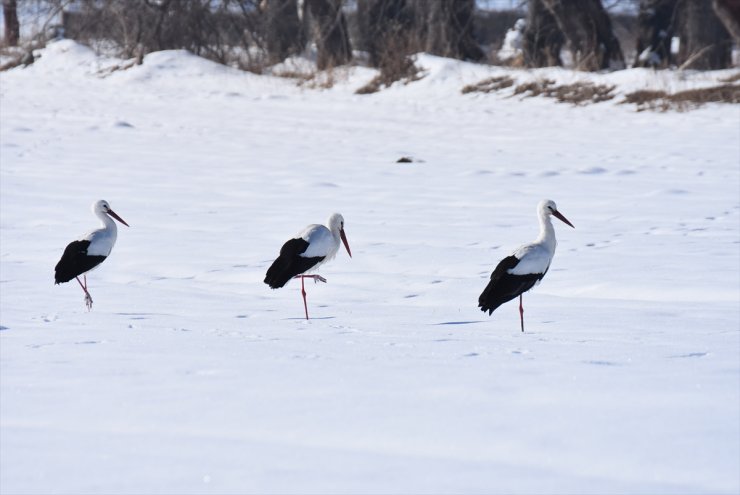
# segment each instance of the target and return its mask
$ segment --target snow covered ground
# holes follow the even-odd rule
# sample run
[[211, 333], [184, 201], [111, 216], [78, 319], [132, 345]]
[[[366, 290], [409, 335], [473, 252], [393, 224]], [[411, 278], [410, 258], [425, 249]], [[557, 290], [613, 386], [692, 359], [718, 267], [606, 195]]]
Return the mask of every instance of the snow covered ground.
[[[737, 105], [712, 105], [686, 113], [639, 112], [613, 101], [578, 108], [548, 99], [460, 93], [462, 86], [504, 71], [425, 56], [418, 61], [429, 71], [423, 80], [361, 97], [353, 92], [374, 76], [367, 68], [339, 74], [331, 90], [300, 89], [290, 80], [241, 73], [180, 52], [155, 53], [130, 70], [106, 73], [112, 62], [68, 41], [51, 45], [34, 65], [0, 74], [0, 493], [738, 493], [740, 486], [740, 116]], [[545, 281], [524, 297], [527, 332], [520, 333], [517, 305], [509, 302], [489, 317], [477, 309], [477, 298], [496, 262], [537, 235], [536, 203], [551, 197], [577, 229], [555, 222], [560, 246]], [[323, 222], [334, 210], [343, 213], [353, 258], [342, 252], [321, 271], [329, 283], [307, 286], [311, 321], [305, 321], [297, 283], [272, 292], [261, 280], [283, 242], [309, 223]], [[67, 243], [97, 225], [88, 206], [104, 198], [132, 227], [121, 227], [113, 254], [88, 279], [95, 306], [88, 314], [77, 283], [53, 286], [53, 268]], [[687, 86], [722, 74], [675, 75], [638, 70], [591, 76], [550, 70], [548, 77], [590, 77], [622, 83], [624, 88]]]

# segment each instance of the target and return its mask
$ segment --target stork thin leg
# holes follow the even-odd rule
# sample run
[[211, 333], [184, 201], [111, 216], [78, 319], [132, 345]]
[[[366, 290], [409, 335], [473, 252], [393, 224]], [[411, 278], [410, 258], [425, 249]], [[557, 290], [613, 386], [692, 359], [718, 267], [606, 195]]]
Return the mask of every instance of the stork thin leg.
[[521, 330], [523, 332], [524, 332], [523, 315], [524, 312], [523, 307], [522, 300], [522, 296], [521, 293], [519, 297], [520, 301], [519, 310], [520, 314]]
[[85, 294], [85, 303], [88, 310], [89, 311], [90, 311], [92, 307], [93, 301], [88, 291], [86, 283], [86, 275], [82, 275], [85, 281], [84, 285], [80, 280], [79, 277], [75, 277], [78, 282], [83, 290]]
[[307, 310], [306, 292], [305, 289], [304, 282], [304, 278], [305, 277], [301, 276], [301, 291], [304, 304], [304, 308], [306, 320], [310, 319], [309, 318]]
[[304, 307], [305, 315], [307, 320], [309, 319], [308, 315], [306, 298], [306, 294], [304, 282], [305, 278], [309, 278], [313, 279], [315, 283], [320, 281], [326, 284], [327, 280], [319, 275], [313, 274], [315, 275], [297, 275], [293, 277], [294, 279], [299, 278], [301, 279], [301, 291], [304, 303]]

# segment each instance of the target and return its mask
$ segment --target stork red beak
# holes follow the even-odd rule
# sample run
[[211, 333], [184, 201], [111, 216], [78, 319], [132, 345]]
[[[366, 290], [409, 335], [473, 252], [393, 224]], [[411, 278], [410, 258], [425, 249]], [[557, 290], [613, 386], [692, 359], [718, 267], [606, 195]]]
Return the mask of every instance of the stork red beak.
[[112, 210], [111, 211], [110, 209], [105, 212], [112, 217], [128, 227], [129, 225], [120, 217]]
[[340, 236], [343, 243], [350, 257], [352, 257], [351, 251], [345, 234], [344, 229], [340, 229]]
[[575, 228], [571, 223], [571, 222], [566, 219], [559, 211], [553, 211], [552, 214], [557, 218], [573, 228]]

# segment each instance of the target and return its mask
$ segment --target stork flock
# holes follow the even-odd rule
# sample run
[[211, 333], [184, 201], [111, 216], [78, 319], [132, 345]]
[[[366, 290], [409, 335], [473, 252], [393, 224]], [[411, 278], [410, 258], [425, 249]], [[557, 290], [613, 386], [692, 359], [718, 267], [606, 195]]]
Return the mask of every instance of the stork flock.
[[[501, 305], [518, 297], [521, 331], [524, 327], [522, 295], [540, 282], [548, 270], [554, 255], [556, 244], [555, 232], [550, 217], [554, 216], [569, 226], [575, 228], [557, 208], [553, 200], [542, 200], [537, 207], [539, 234], [534, 242], [523, 245], [498, 263], [490, 276], [490, 280], [478, 299], [478, 307], [489, 315]], [[312, 224], [284, 243], [278, 256], [268, 269], [264, 281], [271, 289], [281, 288], [293, 279], [300, 279], [305, 318], [309, 319], [304, 279], [309, 278], [317, 282], [327, 283], [326, 278], [312, 272], [335, 257], [342, 243], [350, 257], [352, 256], [344, 228], [344, 218], [340, 213], [333, 213], [329, 218], [326, 225]], [[92, 204], [92, 210], [102, 223], [102, 228], [94, 230], [67, 245], [61, 258], [55, 268], [55, 285], [76, 279], [84, 292], [86, 308], [91, 311], [93, 301], [88, 290], [86, 273], [100, 265], [109, 255], [117, 239], [117, 227], [113, 219], [127, 226], [126, 222], [112, 210], [107, 200], [100, 200]]]

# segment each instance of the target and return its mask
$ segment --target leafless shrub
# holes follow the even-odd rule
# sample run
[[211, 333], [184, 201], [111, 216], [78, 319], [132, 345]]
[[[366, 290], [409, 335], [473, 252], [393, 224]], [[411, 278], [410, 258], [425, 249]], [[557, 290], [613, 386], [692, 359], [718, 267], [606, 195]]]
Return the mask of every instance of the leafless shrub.
[[481, 81], [475, 84], [467, 85], [462, 89], [462, 93], [465, 94], [473, 92], [478, 92], [489, 93], [510, 87], [514, 84], [514, 80], [509, 76], [496, 76]]
[[243, 58], [249, 58], [253, 48], [262, 49], [262, 38], [260, 12], [257, 0], [222, 0], [216, 3], [208, 0], [80, 0], [78, 9], [64, 13], [65, 36], [93, 46], [103, 41], [117, 48], [120, 57], [140, 59], [149, 52], [171, 49], [186, 49], [197, 55], [222, 63], [249, 69], [254, 62]]
[[740, 103], [740, 85], [726, 84], [718, 86], [686, 90], [671, 94], [664, 91], [642, 90], [627, 94], [621, 104], [636, 104], [638, 111], [648, 110], [665, 111], [671, 110], [684, 111], [702, 106], [707, 103]]
[[373, 93], [398, 81], [410, 82], [421, 78], [420, 72], [410, 55], [424, 50], [424, 44], [418, 32], [416, 21], [417, 12], [413, 6], [404, 0], [363, 0], [358, 3], [358, 22], [360, 46], [368, 52], [370, 65], [379, 69], [379, 75], [355, 93], [360, 94]]

